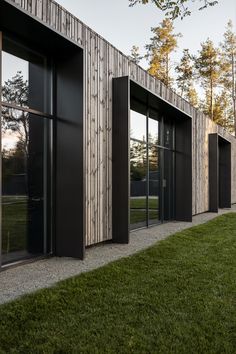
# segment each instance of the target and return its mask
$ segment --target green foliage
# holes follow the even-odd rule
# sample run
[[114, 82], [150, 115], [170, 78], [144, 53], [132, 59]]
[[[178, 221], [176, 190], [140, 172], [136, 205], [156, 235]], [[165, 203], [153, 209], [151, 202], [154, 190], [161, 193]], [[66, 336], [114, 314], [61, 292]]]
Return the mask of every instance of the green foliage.
[[194, 87], [194, 69], [195, 71], [194, 65], [193, 56], [190, 54], [188, 49], [184, 49], [183, 51], [183, 55], [181, 59], [179, 64], [177, 65], [175, 69], [178, 74], [176, 81], [181, 96], [191, 103], [194, 107], [198, 107], [198, 96], [195, 88]]
[[221, 84], [223, 85], [225, 92], [228, 97], [228, 106], [227, 119], [232, 122], [233, 122], [235, 135], [236, 135], [236, 35], [233, 30], [233, 26], [232, 21], [229, 21], [226, 28], [226, 32], [224, 34], [224, 39], [220, 46], [221, 48], [220, 57], [221, 55], [221, 65], [223, 74], [221, 80]]
[[201, 43], [201, 50], [199, 51], [199, 55], [195, 59], [195, 64], [198, 75], [199, 81], [200, 79], [201, 84], [205, 91], [206, 100], [205, 101], [205, 112], [210, 116], [213, 121], [214, 119], [214, 108], [215, 92], [220, 80], [221, 74], [222, 76], [222, 71], [218, 48], [216, 48], [211, 40], [208, 38], [205, 42]]
[[[145, 5], [149, 3], [153, 3], [157, 8], [164, 12], [165, 12], [166, 16], [173, 20], [179, 17], [182, 19], [186, 16], [192, 15], [191, 14], [191, 12], [188, 6], [191, 2], [195, 2], [196, 0], [142, 0], [129, 0], [130, 6], [133, 6], [137, 4], [143, 4]], [[218, 4], [218, 0], [197, 0], [198, 1], [200, 5], [199, 10], [202, 10], [210, 6], [214, 6]]]
[[148, 71], [151, 75], [155, 77], [161, 81], [167, 86], [171, 86], [173, 80], [170, 75], [171, 67], [171, 54], [177, 47], [177, 38], [180, 37], [180, 34], [175, 34], [174, 29], [173, 22], [168, 19], [164, 19], [160, 24], [160, 26], [151, 29], [154, 35], [150, 40], [150, 44], [146, 46], [147, 53], [147, 57], [149, 60], [149, 67]]
[[[158, 8], [166, 13], [167, 18], [161, 22], [159, 26], [151, 29], [154, 35], [146, 47], [147, 53], [145, 57], [149, 60], [149, 65], [148, 72], [167, 86], [175, 90], [175, 83], [180, 96], [187, 100], [191, 105], [202, 110], [214, 121], [236, 135], [236, 34], [233, 29], [232, 21], [228, 22], [224, 35], [224, 39], [218, 49], [209, 38], [201, 44], [201, 48], [198, 55], [194, 57], [190, 54], [188, 49], [184, 49], [182, 58], [175, 68], [177, 75], [176, 81], [172, 76], [172, 68], [171, 55], [177, 47], [177, 39], [181, 34], [175, 34], [172, 20], [178, 17], [183, 17], [190, 14], [188, 6], [191, 0], [178, 0], [174, 1], [164, 0], [129, 0], [131, 6], [138, 4], [146, 4], [151, 3], [155, 4]], [[216, 5], [219, 1], [209, 0], [198, 0], [201, 4], [199, 10]], [[133, 62], [139, 63], [139, 58], [138, 47], [133, 46]], [[203, 87], [205, 94], [204, 99], [199, 99], [197, 89], [199, 83]]]
[[139, 47], [134, 45], [133, 47], [132, 45], [131, 51], [131, 55], [130, 53], [129, 59], [135, 63], [135, 64], [139, 64], [142, 59], [142, 57], [139, 52]]
[[214, 121], [218, 124], [222, 126], [230, 132], [234, 132], [234, 121], [232, 115], [232, 113], [230, 107], [231, 106], [230, 97], [227, 92], [224, 90], [220, 92], [220, 93], [216, 95], [213, 109], [213, 113]]
[[43, 353], [47, 354], [56, 353], [184, 353], [235, 353], [236, 341], [236, 302], [235, 298], [236, 286], [235, 280], [236, 258], [236, 214], [232, 213], [217, 218], [205, 224], [180, 232], [149, 249], [96, 270], [64, 281], [49, 289], [43, 290], [0, 307], [0, 353]]

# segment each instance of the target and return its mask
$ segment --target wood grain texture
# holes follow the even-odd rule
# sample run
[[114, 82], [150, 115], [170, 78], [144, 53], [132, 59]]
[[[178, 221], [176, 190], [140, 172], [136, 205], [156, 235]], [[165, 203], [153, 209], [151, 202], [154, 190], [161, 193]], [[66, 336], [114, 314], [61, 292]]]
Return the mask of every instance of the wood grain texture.
[[85, 55], [85, 90], [86, 94], [85, 103], [85, 125], [84, 134], [86, 167], [85, 165], [86, 221], [86, 244], [88, 245], [112, 239], [112, 78], [129, 75], [131, 79], [142, 85], [188, 114], [192, 116], [193, 121], [192, 128], [192, 150], [193, 154], [192, 163], [193, 188], [192, 207], [193, 215], [209, 210], [208, 157], [208, 134], [217, 132], [231, 142], [232, 146], [232, 202], [236, 204], [236, 142], [235, 138], [216, 125], [207, 117], [195, 109], [186, 101], [159, 81], [150, 76], [146, 71], [132, 62], [123, 54], [108, 42], [55, 2], [50, 0], [9, 0], [14, 4], [22, 8], [76, 43], [84, 47]]

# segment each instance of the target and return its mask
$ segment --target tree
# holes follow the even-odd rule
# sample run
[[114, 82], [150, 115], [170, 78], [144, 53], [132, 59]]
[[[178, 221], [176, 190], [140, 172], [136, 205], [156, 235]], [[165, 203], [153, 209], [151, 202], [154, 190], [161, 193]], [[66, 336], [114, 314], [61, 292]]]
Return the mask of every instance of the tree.
[[170, 74], [171, 68], [171, 53], [176, 49], [177, 45], [177, 39], [181, 34], [174, 34], [174, 29], [173, 22], [168, 19], [164, 19], [159, 26], [151, 29], [154, 35], [150, 40], [150, 44], [146, 46], [147, 54], [146, 56], [149, 60], [149, 67], [148, 72], [155, 77], [163, 82], [166, 86], [171, 86], [172, 79]]
[[132, 141], [130, 148], [130, 167], [131, 179], [134, 180], [139, 181], [143, 180], [146, 176], [146, 145], [140, 142]]
[[230, 101], [229, 104], [231, 108], [232, 118], [234, 122], [234, 131], [236, 136], [236, 35], [233, 30], [233, 26], [232, 21], [229, 21], [226, 28], [226, 32], [224, 34], [224, 40], [221, 44], [221, 56], [223, 75], [221, 81], [225, 89], [230, 97]]
[[142, 59], [142, 57], [139, 52], [139, 47], [134, 45], [133, 47], [132, 45], [131, 52], [131, 56], [130, 54], [129, 59], [135, 63], [135, 64], [139, 64]]
[[234, 122], [232, 118], [232, 111], [230, 105], [230, 97], [227, 92], [224, 89], [221, 93], [217, 94], [215, 98], [215, 102], [213, 111], [214, 117], [214, 121], [218, 124], [222, 126], [226, 129], [231, 132], [233, 132]]
[[215, 48], [213, 42], [207, 38], [207, 42], [201, 43], [201, 49], [199, 52], [199, 56], [195, 59], [195, 63], [199, 78], [202, 86], [205, 90], [205, 98], [206, 96], [205, 105], [206, 105], [205, 110], [212, 120], [215, 118], [213, 113], [214, 107], [214, 97], [217, 86], [219, 83], [220, 77], [222, 72], [221, 67], [219, 56], [219, 52], [217, 48]]
[[[3, 107], [2, 110], [3, 119], [2, 120], [2, 130], [6, 132], [7, 130], [11, 134], [17, 134], [19, 143], [27, 156], [28, 154], [29, 128], [29, 122], [28, 113], [22, 111], [7, 107]], [[15, 104], [18, 106], [27, 107], [28, 103], [28, 97], [29, 89], [27, 80], [24, 80], [23, 76], [21, 72], [17, 72], [15, 76], [11, 79], [7, 80], [4, 84], [2, 88], [2, 97], [4, 102]]]
[[178, 74], [176, 80], [180, 95], [187, 100], [194, 106], [197, 107], [198, 103], [198, 97], [196, 89], [194, 87], [194, 63], [193, 58], [190, 54], [188, 49], [184, 49], [183, 51], [183, 55], [181, 59], [179, 64], [177, 65], [175, 69]]
[[197, 108], [199, 107], [199, 100], [197, 92], [194, 86], [190, 86], [188, 89], [187, 93], [186, 94], [186, 100], [193, 106]]
[[177, 85], [180, 91], [180, 95], [183, 97], [185, 95], [193, 81], [193, 66], [191, 58], [191, 56], [188, 49], [184, 49], [182, 58], [180, 59], [180, 63], [177, 65], [175, 69], [178, 74], [177, 79], [176, 78]]
[[179, 17], [182, 19], [186, 16], [192, 15], [191, 14], [191, 12], [188, 6], [189, 3], [197, 1], [200, 5], [199, 10], [202, 10], [210, 6], [214, 6], [214, 5], [218, 4], [218, 0], [129, 0], [129, 6], [133, 6], [139, 4], [145, 4], [152, 3], [159, 9], [164, 12], [165, 12], [166, 16], [173, 20]]

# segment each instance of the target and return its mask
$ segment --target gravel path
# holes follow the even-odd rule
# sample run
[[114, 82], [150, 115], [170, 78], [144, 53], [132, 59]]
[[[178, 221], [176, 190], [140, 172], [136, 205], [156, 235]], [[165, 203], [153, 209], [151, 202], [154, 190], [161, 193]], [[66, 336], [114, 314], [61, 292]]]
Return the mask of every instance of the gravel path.
[[[214, 213], [205, 213], [193, 217], [193, 223], [179, 222], [171, 222], [146, 229], [131, 232], [130, 239], [130, 243], [127, 245], [114, 244], [110, 243], [100, 245], [87, 249], [85, 260], [81, 261], [69, 258], [59, 258], [55, 257], [38, 261], [28, 264], [2, 271], [0, 274], [0, 304], [13, 300], [21, 296], [46, 287], [49, 287], [62, 280], [72, 276], [98, 268], [110, 262], [133, 254], [150, 246], [174, 233], [193, 226], [209, 221], [218, 215]], [[230, 212], [236, 212], [236, 205], [232, 205], [232, 209], [219, 210], [219, 215]]]

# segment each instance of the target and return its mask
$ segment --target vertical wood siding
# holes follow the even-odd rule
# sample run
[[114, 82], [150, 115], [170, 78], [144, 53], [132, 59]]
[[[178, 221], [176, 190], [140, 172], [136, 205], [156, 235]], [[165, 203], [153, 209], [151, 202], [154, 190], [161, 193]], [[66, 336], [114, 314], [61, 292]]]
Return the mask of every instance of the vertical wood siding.
[[85, 168], [86, 218], [86, 244], [90, 245], [112, 238], [112, 117], [112, 78], [115, 77], [128, 75], [134, 80], [165, 99], [188, 114], [192, 114], [193, 156], [193, 203], [192, 207], [193, 215], [207, 211], [209, 207], [208, 168], [208, 134], [217, 132], [232, 142], [232, 202], [236, 204], [236, 142], [235, 138], [216, 125], [211, 120], [195, 109], [187, 102], [159, 81], [150, 76], [147, 72], [132, 62], [104, 39], [55, 2], [50, 0], [10, 0], [11, 2], [32, 14], [56, 30], [84, 47], [85, 53], [85, 89], [86, 93], [85, 106], [85, 158], [86, 164]]

